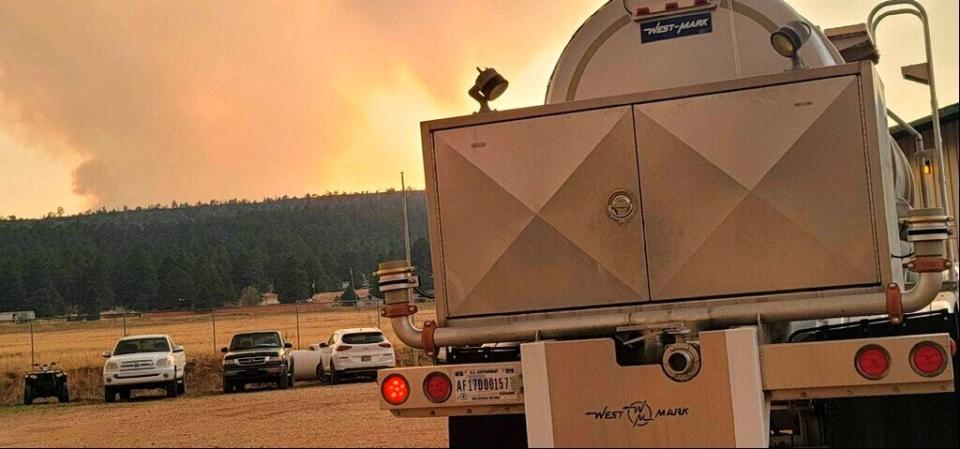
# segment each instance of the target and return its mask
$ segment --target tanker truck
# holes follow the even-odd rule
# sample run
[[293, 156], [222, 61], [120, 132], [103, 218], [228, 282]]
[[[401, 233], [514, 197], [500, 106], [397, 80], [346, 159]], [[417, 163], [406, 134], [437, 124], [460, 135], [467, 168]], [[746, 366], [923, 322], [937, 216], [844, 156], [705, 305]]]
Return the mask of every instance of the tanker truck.
[[890, 135], [891, 125], [908, 125], [886, 106], [875, 37], [887, 17], [909, 14], [920, 19], [927, 46], [925, 61], [903, 69], [906, 79], [930, 86], [934, 127], [940, 125], [926, 11], [910, 0], [880, 2], [865, 23], [824, 31], [779, 0], [611, 0], [586, 21], [567, 44], [550, 79], [544, 106], [493, 112], [488, 104], [505, 91], [508, 81], [493, 69], [482, 70], [470, 95], [481, 103], [480, 112], [421, 124], [437, 319], [420, 323], [411, 295], [420, 281], [409, 260], [384, 262], [376, 273], [387, 302], [383, 312], [401, 341], [435, 359], [432, 365], [379, 371], [380, 406], [399, 418], [447, 418], [451, 447], [581, 447], [958, 446], [956, 232], [938, 127], [934, 143], [915, 133], [922, 170], [917, 173]]

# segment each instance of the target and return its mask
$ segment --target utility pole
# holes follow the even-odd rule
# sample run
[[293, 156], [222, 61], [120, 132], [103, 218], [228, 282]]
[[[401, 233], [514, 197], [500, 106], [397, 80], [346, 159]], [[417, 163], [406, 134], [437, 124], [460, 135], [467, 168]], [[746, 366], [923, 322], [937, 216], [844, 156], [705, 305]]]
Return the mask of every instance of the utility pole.
[[123, 327], [123, 337], [127, 337], [128, 336], [127, 323], [127, 314], [128, 313], [124, 312], [122, 317]]
[[411, 247], [410, 243], [409, 220], [408, 214], [407, 191], [405, 185], [404, 173], [401, 172], [402, 201], [403, 213], [403, 229], [406, 261], [408, 266], [411, 264]]

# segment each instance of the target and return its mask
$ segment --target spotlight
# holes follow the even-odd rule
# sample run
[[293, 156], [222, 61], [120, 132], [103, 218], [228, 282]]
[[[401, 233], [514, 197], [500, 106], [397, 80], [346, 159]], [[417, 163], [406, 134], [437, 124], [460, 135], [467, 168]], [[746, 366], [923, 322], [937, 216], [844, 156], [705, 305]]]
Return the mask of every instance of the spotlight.
[[477, 68], [479, 73], [474, 86], [467, 92], [471, 97], [480, 103], [480, 113], [491, 112], [489, 102], [495, 100], [503, 94], [509, 86], [509, 82], [498, 73], [495, 69], [491, 68], [483, 69]]
[[793, 21], [786, 24], [771, 34], [771, 44], [775, 50], [781, 55], [792, 60], [794, 70], [805, 68], [799, 56], [799, 51], [811, 36], [813, 31], [810, 25], [801, 21]]

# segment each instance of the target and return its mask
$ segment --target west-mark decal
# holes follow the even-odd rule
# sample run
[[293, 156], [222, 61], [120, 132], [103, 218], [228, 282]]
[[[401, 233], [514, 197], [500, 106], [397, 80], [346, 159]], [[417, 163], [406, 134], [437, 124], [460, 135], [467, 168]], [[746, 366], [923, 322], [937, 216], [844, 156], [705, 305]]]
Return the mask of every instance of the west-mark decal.
[[703, 13], [699, 14], [668, 18], [651, 20], [641, 23], [641, 39], [642, 43], [650, 43], [680, 37], [712, 33], [712, 13]]
[[636, 428], [640, 428], [644, 427], [658, 419], [665, 418], [685, 417], [689, 415], [690, 411], [688, 407], [670, 408], [662, 408], [654, 409], [649, 405], [647, 401], [638, 401], [629, 405], [618, 408], [612, 408], [607, 406], [591, 411], [585, 412], [585, 416], [596, 421], [615, 421], [624, 420], [630, 423], [631, 427]]

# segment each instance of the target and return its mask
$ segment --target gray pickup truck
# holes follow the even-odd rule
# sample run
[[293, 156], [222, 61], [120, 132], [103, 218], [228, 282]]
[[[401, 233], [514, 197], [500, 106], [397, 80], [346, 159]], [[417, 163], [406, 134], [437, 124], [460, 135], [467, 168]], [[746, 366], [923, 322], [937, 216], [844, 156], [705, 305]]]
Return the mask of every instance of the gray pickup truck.
[[234, 335], [228, 348], [222, 348], [221, 352], [225, 354], [223, 361], [223, 391], [227, 394], [246, 390], [246, 385], [255, 384], [275, 384], [279, 390], [293, 386], [294, 363], [291, 354], [292, 345], [284, 340], [281, 333], [277, 331], [262, 331]]

